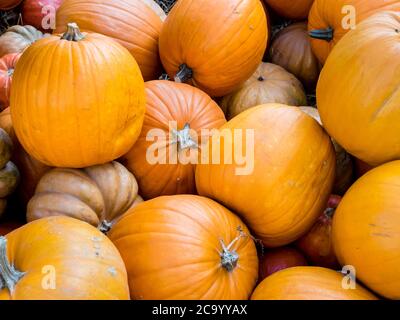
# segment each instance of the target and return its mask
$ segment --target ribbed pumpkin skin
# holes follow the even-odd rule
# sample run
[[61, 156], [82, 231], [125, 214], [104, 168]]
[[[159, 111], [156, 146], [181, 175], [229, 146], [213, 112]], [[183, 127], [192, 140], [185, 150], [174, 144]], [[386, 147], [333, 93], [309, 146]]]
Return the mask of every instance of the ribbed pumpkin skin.
[[400, 300], [400, 212], [398, 198], [398, 193], [400, 185], [400, 161], [395, 161], [371, 170], [358, 180], [345, 195], [334, 215], [332, 232], [334, 249], [340, 263], [353, 265], [356, 269], [358, 278], [373, 291], [387, 298]]
[[166, 20], [160, 36], [160, 54], [163, 65], [171, 78], [175, 76], [182, 64], [186, 64], [193, 72], [192, 83], [211, 96], [223, 96], [233, 91], [252, 75], [261, 61], [266, 48], [268, 36], [266, 15], [260, 0], [229, 0], [225, 1], [205, 0], [201, 1], [195, 0], [179, 0], [169, 14]]
[[346, 15], [342, 13], [342, 9], [346, 6], [352, 6], [355, 8], [356, 20], [357, 25], [366, 18], [380, 11], [400, 11], [400, 2], [397, 0], [335, 0], [315, 0], [309, 15], [308, 26], [308, 31], [317, 30], [323, 30], [329, 28], [329, 27], [333, 29], [333, 39], [329, 41], [321, 39], [315, 39], [311, 38], [311, 42], [314, 53], [317, 56], [321, 63], [325, 63], [326, 60], [333, 48], [347, 32], [348, 32], [352, 29], [344, 29], [342, 22]]
[[226, 96], [221, 100], [220, 105], [222, 109], [225, 113], [228, 120], [234, 117], [252, 107], [269, 103], [278, 103], [293, 106], [299, 106], [307, 103], [307, 98], [301, 83], [294, 75], [277, 65], [263, 62], [252, 76], [237, 90]]
[[21, 55], [20, 53], [12, 53], [4, 56], [0, 58], [0, 109], [3, 109], [9, 106], [9, 100], [11, 88], [12, 80], [12, 76], [16, 65]]
[[27, 152], [43, 163], [51, 166], [79, 168], [109, 162], [125, 154], [133, 145], [140, 133], [145, 111], [145, 98], [144, 83], [138, 65], [127, 50], [114, 41], [99, 34], [87, 34], [86, 38], [77, 42], [61, 40], [59, 36], [52, 36], [37, 42], [26, 50], [19, 62], [14, 74], [14, 84], [11, 91], [11, 108], [12, 120], [17, 137]]
[[[25, 276], [18, 281], [12, 294], [6, 289], [0, 290], [0, 300], [129, 300], [129, 293], [126, 270], [120, 255], [109, 239], [99, 231], [90, 225], [72, 218], [62, 217], [49, 217], [32, 222], [6, 235], [7, 243], [8, 260], [21, 272], [26, 272]], [[51, 290], [43, 288], [43, 278], [49, 273], [42, 272], [44, 266], [54, 266], [56, 274], [56, 288]]]
[[36, 41], [44, 36], [42, 32], [31, 26], [24, 26], [14, 25], [6, 30], [6, 32], [0, 36], [0, 57], [10, 53], [17, 53], [22, 52], [29, 46]]
[[[314, 223], [325, 205], [332, 187], [335, 174], [335, 153], [329, 137], [314, 119], [302, 112], [299, 108], [276, 104], [270, 104], [252, 108], [240, 114], [220, 128], [230, 130], [237, 129], [245, 136], [245, 129], [254, 130], [254, 169], [249, 175], [236, 175], [236, 169], [244, 166], [235, 163], [229, 164], [201, 164], [196, 167], [196, 184], [199, 194], [216, 200], [240, 215], [255, 234], [267, 247], [278, 247], [292, 242], [308, 231]], [[224, 144], [213, 143], [210, 147], [215, 153], [218, 149], [224, 155]], [[246, 150], [246, 142], [243, 137], [243, 153], [253, 154], [251, 150]]]
[[[134, 299], [170, 299], [215, 300], [248, 299], [256, 283], [258, 267], [258, 262], [256, 250], [253, 240], [248, 236], [249, 232], [241, 220], [228, 210], [212, 200], [198, 196], [186, 195], [161, 197], [142, 203], [128, 213], [111, 229], [109, 236], [120, 252], [127, 267], [131, 296]], [[222, 267], [220, 254], [222, 250], [220, 239], [227, 245], [239, 235], [238, 226], [247, 236], [237, 240], [231, 248], [240, 256], [236, 266], [230, 273]]]
[[[398, 89], [400, 82], [400, 64], [397, 58], [399, 33], [395, 30], [400, 28], [400, 13], [389, 12], [375, 15], [359, 24], [354, 32], [348, 33], [333, 50], [322, 71], [317, 88], [317, 104], [324, 127], [333, 138], [347, 151], [354, 156], [373, 166], [400, 158], [400, 129], [399, 125], [400, 117], [400, 93]], [[385, 59], [375, 58], [385, 51]], [[387, 63], [388, 59], [392, 59], [393, 63]], [[338, 72], [338, 70], [346, 70], [346, 72]]]
[[23, 0], [2, 0], [0, 4], [0, 10], [6, 10], [13, 9], [13, 8], [18, 6], [22, 1]]
[[112, 38], [128, 49], [136, 60], [139, 66], [145, 80], [152, 80], [158, 78], [161, 74], [161, 64], [159, 60], [158, 49], [158, 40], [162, 27], [162, 21], [158, 14], [143, 0], [64, 0], [61, 6], [57, 11], [56, 28], [55, 33], [61, 33], [65, 31], [67, 23], [74, 22], [78, 24], [82, 31], [93, 32], [103, 34]]
[[[173, 137], [169, 131], [170, 122], [176, 122], [177, 130], [182, 130], [187, 123], [200, 137], [202, 129], [217, 129], [226, 123], [224, 115], [218, 105], [206, 94], [198, 89], [186, 84], [175, 83], [170, 81], [152, 81], [146, 83], [146, 114], [140, 137], [133, 147], [123, 158], [123, 163], [135, 176], [138, 180], [142, 196], [148, 199], [163, 195], [186, 194], [196, 193], [195, 182], [195, 164], [182, 164], [180, 160], [175, 164], [150, 164], [146, 157], [146, 153], [155, 142], [146, 140], [148, 133], [155, 129], [159, 129], [166, 133], [166, 140], [158, 141], [162, 153], [170, 155], [170, 147], [177, 149], [177, 143], [172, 143]], [[186, 149], [178, 151], [178, 154], [186, 154], [190, 150]], [[208, 137], [201, 137], [200, 145]]]
[[106, 164], [94, 166], [82, 169], [70, 169], [56, 168], [46, 173], [40, 180], [36, 188], [35, 194], [29, 202], [27, 208], [27, 221], [31, 221], [50, 216], [59, 215], [72, 217], [86, 222], [96, 227], [100, 226], [102, 222], [112, 223], [125, 213], [132, 205], [138, 195], [138, 186], [135, 178], [124, 166], [114, 161]]
[[272, 8], [280, 15], [286, 18], [295, 19], [307, 19], [309, 12], [314, 0], [264, 0], [265, 4], [266, 3]]
[[355, 289], [344, 289], [342, 286], [343, 275], [333, 270], [319, 267], [310, 267], [295, 267], [279, 271], [268, 277], [260, 283], [251, 296], [251, 300], [376, 300], [376, 297], [357, 283]]
[[318, 80], [321, 66], [318, 60], [312, 50], [310, 40], [307, 31], [307, 24], [303, 22], [299, 22], [291, 25], [285, 28], [278, 33], [274, 39], [271, 46], [270, 53], [272, 63], [279, 65], [297, 77], [307, 89], [313, 90]]

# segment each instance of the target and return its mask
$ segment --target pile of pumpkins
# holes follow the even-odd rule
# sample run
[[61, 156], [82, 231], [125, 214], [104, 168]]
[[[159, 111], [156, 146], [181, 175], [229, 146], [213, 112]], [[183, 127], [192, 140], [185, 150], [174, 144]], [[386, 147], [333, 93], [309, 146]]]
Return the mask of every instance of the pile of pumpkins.
[[[0, 38], [0, 168], [0, 212], [10, 194], [21, 206], [27, 223], [13, 223], [14, 208], [6, 212], [7, 221], [0, 222], [0, 299], [384, 299], [400, 299], [400, 208], [397, 198], [400, 187], [400, 85], [400, 65], [397, 52], [400, 33], [400, 0], [178, 0], [167, 15], [154, 0], [2, 0], [0, 10], [19, 8], [23, 24], [10, 27]], [[207, 151], [225, 156], [217, 162], [183, 162], [193, 152], [198, 159]], [[46, 269], [56, 274], [56, 283], [42, 283]], [[235, 148], [251, 156], [248, 163], [240, 162]], [[166, 163], [149, 160], [149, 152], [168, 158]], [[247, 141], [233, 139], [238, 132], [252, 132]], [[54, 31], [43, 23], [54, 10]], [[226, 132], [223, 140], [214, 140], [217, 132]], [[172, 162], [171, 153], [177, 152], [178, 161]], [[307, 106], [315, 95], [317, 105]], [[357, 27], [350, 24], [355, 13]], [[356, 279], [354, 287], [344, 285]], [[343, 274], [342, 268], [356, 272]]]

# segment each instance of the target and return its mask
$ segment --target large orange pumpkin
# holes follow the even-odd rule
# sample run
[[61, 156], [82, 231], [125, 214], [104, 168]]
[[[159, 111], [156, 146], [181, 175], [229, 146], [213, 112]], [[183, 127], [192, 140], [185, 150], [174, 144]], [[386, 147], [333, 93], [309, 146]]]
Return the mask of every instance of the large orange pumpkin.
[[[313, 50], [321, 63], [325, 63], [326, 60], [333, 48], [345, 34], [357, 26], [357, 24], [366, 18], [380, 11], [393, 10], [400, 11], [400, 2], [396, 0], [315, 0], [310, 12], [308, 26], [310, 36]], [[351, 25], [351, 22], [355, 22], [355, 25]]]
[[26, 151], [40, 161], [51, 166], [79, 168], [109, 162], [125, 154], [132, 146], [140, 134], [145, 112], [145, 98], [144, 83], [138, 65], [126, 49], [111, 39], [95, 33], [81, 34], [76, 24], [71, 23], [67, 32], [62, 37], [52, 36], [37, 42], [28, 48], [20, 59], [14, 74], [14, 84], [11, 91], [11, 112], [13, 124], [18, 139]]
[[321, 66], [318, 60], [312, 50], [310, 40], [307, 31], [307, 25], [304, 21], [290, 25], [279, 32], [278, 32], [271, 45], [270, 54], [271, 62], [281, 66], [294, 75], [302, 82], [305, 87], [311, 91], [313, 91], [318, 80]]
[[348, 288], [344, 288], [342, 285], [345, 276], [333, 270], [319, 267], [309, 267], [295, 267], [282, 270], [268, 277], [259, 284], [252, 295], [251, 300], [376, 300], [377, 298], [371, 293], [365, 289], [360, 284], [356, 284], [356, 289]]
[[0, 10], [7, 10], [12, 9], [18, 6], [22, 1], [23, 0], [2, 0], [0, 4]]
[[283, 68], [277, 65], [263, 62], [259, 66], [255, 73], [237, 90], [226, 96], [220, 101], [220, 106], [225, 113], [228, 121], [249, 108], [263, 104], [272, 103], [278, 103], [293, 106], [298, 106], [305, 105], [307, 101], [306, 95], [303, 87], [300, 81], [292, 74], [288, 72]]
[[357, 25], [357, 29], [347, 34], [337, 45], [328, 59], [321, 73], [317, 88], [317, 102], [319, 111], [324, 127], [328, 132], [346, 151], [367, 163], [371, 165], [377, 165], [400, 158], [400, 110], [399, 106], [400, 100], [400, 63], [397, 58], [398, 54], [397, 44], [399, 39], [400, 21], [400, 13], [392, 12], [383, 12], [369, 18]]
[[[200, 148], [205, 143], [208, 136], [202, 136], [202, 129], [217, 129], [226, 122], [223, 112], [215, 102], [206, 94], [200, 90], [189, 85], [160, 80], [146, 83], [147, 100], [146, 105], [146, 113], [143, 127], [140, 137], [131, 150], [124, 156], [123, 163], [135, 176], [138, 180], [142, 196], [148, 199], [163, 195], [196, 193], [194, 174], [196, 161], [188, 163], [184, 159], [198, 160], [197, 156]], [[149, 138], [154, 130], [160, 130], [166, 135], [155, 140]], [[149, 155], [155, 155], [153, 160], [148, 158], [148, 153], [155, 145], [158, 149]], [[164, 155], [166, 161], [161, 160]]]
[[266, 47], [268, 35], [266, 15], [260, 0], [228, 0], [224, 1], [206, 0], [179, 0], [169, 14], [166, 20], [160, 36], [160, 54], [163, 65], [171, 78], [179, 82], [184, 82], [191, 80], [193, 84], [212, 96], [223, 96], [233, 91], [251, 76], [261, 61]]
[[115, 300], [129, 300], [129, 291], [125, 266], [118, 251], [108, 238], [95, 228], [83, 222], [68, 217], [49, 217], [32, 222], [10, 233], [5, 237], [0, 237], [0, 300]]
[[246, 227], [241, 220], [224, 207], [209, 199], [192, 195], [177, 195], [160, 197], [140, 204], [129, 212], [111, 229], [109, 236], [119, 250], [127, 268], [131, 297], [135, 299], [190, 299], [195, 300], [204, 299], [208, 300], [227, 299], [248, 299], [257, 281], [258, 261], [255, 245]]
[[4, 56], [0, 59], [0, 109], [4, 109], [9, 106], [9, 100], [13, 75], [15, 67], [18, 61], [21, 54], [19, 53], [12, 53]]
[[315, 0], [263, 0], [280, 15], [286, 18], [295, 19], [299, 19], [299, 20], [307, 18], [311, 7], [314, 1]]
[[15, 134], [12, 123], [10, 108], [10, 106], [0, 113], [0, 128], [3, 128], [11, 138], [13, 143], [13, 153], [11, 159], [16, 165], [20, 173], [21, 178], [17, 190], [18, 197], [21, 201], [23, 206], [25, 206], [34, 194], [36, 186], [43, 175], [52, 168], [44, 164], [34, 158], [26, 152], [19, 142]]
[[[204, 161], [196, 167], [196, 184], [199, 194], [215, 199], [242, 216], [247, 224], [264, 243], [268, 247], [278, 247], [292, 242], [307, 232], [315, 222], [326, 203], [333, 184], [335, 173], [335, 152], [329, 137], [317, 122], [311, 117], [302, 112], [299, 108], [276, 104], [270, 104], [251, 108], [231, 120], [220, 129], [221, 135], [209, 140], [209, 162]], [[219, 152], [220, 159], [216, 158]]]
[[364, 284], [377, 293], [387, 298], [400, 300], [400, 210], [398, 199], [400, 184], [400, 161], [395, 161], [381, 166], [368, 172], [355, 183], [346, 194], [337, 209], [333, 219], [333, 227], [332, 232], [334, 249], [340, 263], [354, 266], [358, 277]]
[[56, 33], [65, 32], [67, 23], [71, 22], [75, 22], [81, 27], [83, 31], [99, 33], [111, 37], [127, 48], [137, 61], [145, 80], [152, 80], [158, 78], [161, 74], [161, 66], [158, 53], [158, 40], [162, 25], [162, 21], [159, 15], [148, 5], [148, 1], [138, 0], [115, 0], [111, 1], [103, 0], [64, 0], [61, 6], [57, 11], [56, 22]]

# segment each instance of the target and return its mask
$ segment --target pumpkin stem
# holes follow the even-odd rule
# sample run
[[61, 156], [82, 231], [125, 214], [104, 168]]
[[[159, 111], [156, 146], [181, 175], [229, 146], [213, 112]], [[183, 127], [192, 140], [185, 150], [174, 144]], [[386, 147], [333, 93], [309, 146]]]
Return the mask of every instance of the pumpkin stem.
[[317, 30], [313, 30], [309, 31], [309, 35], [311, 38], [323, 40], [330, 42], [329, 41], [333, 40], [334, 35], [334, 31], [331, 27], [327, 27], [329, 28]]
[[258, 81], [262, 82], [263, 81], [266, 79], [262, 76], [259, 76], [258, 79]]
[[7, 76], [10, 77], [13, 75], [14, 71], [14, 69], [8, 69], [7, 72]]
[[109, 222], [105, 220], [103, 220], [98, 227], [98, 230], [105, 234], [107, 234], [111, 229], [113, 225], [113, 223], [111, 222]]
[[173, 130], [172, 132], [174, 136], [174, 140], [173, 141], [174, 143], [178, 143], [178, 147], [180, 151], [181, 150], [189, 149], [194, 147], [198, 148], [198, 144], [194, 141], [190, 135], [190, 126], [187, 122], [183, 129], [178, 131], [174, 129]]
[[23, 272], [21, 272], [15, 269], [14, 266], [9, 263], [7, 256], [7, 239], [1, 236], [0, 239], [0, 290], [8, 287], [9, 293], [13, 293], [16, 283], [26, 274]]
[[193, 77], [193, 73], [192, 69], [187, 66], [186, 64], [183, 64], [179, 66], [179, 70], [175, 76], [174, 80], [178, 83], [184, 83], [186, 82]]
[[220, 239], [220, 241], [222, 248], [222, 253], [220, 253], [221, 259], [221, 265], [229, 272], [233, 271], [237, 265], [238, 259], [239, 261], [239, 256], [237, 252], [235, 250], [231, 250], [232, 246], [240, 239], [244, 237], [246, 237], [246, 235], [242, 230], [240, 226], [237, 229], [239, 233], [239, 235], [234, 239], [231, 242], [227, 247], [222, 239]]
[[75, 23], [68, 23], [67, 26], [67, 31], [62, 35], [61, 39], [64, 40], [72, 41], [77, 42], [85, 38], [85, 36], [81, 33], [79, 28], [77, 24]]

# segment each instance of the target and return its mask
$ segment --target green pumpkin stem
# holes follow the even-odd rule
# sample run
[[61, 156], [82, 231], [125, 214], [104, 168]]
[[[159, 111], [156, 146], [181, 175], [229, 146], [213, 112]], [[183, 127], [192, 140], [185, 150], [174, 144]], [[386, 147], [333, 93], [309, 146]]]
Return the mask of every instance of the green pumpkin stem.
[[318, 30], [313, 30], [309, 31], [309, 36], [314, 39], [318, 39], [328, 41], [328, 42], [332, 40], [333, 40], [334, 35], [334, 31], [331, 27], [327, 27], [329, 28]]
[[9, 263], [7, 256], [7, 239], [1, 236], [0, 239], [0, 290], [6, 288], [8, 289], [10, 293], [13, 293], [16, 283], [26, 274], [23, 272], [21, 272], [15, 269], [14, 266]]
[[175, 76], [174, 80], [178, 83], [184, 83], [191, 79], [193, 76], [193, 70], [186, 65], [187, 64], [182, 64], [181, 66], [180, 64], [179, 70]]
[[67, 26], [67, 31], [62, 35], [61, 39], [64, 40], [72, 41], [77, 42], [85, 38], [85, 36], [81, 33], [79, 28], [77, 24], [75, 23], [68, 23]]
[[227, 247], [222, 239], [220, 239], [220, 242], [223, 250], [220, 254], [221, 258], [221, 263], [222, 267], [226, 269], [229, 272], [231, 272], [236, 268], [239, 257], [238, 253], [234, 250], [231, 250], [232, 246], [240, 239], [244, 237], [246, 237], [246, 235], [242, 230], [240, 226], [239, 226], [237, 230], [238, 230], [239, 234], [236, 238], [232, 240], [230, 244]]

